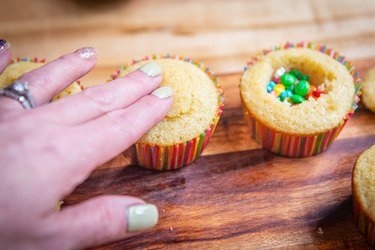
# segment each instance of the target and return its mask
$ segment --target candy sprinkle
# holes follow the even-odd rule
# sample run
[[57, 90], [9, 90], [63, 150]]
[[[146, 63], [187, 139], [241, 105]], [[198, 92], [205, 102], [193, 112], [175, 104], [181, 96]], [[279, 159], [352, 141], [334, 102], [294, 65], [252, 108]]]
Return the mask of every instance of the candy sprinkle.
[[285, 86], [281, 84], [276, 84], [276, 87], [275, 85], [274, 90], [277, 96], [280, 96], [281, 93], [285, 91]]
[[275, 74], [275, 78], [279, 78], [286, 73], [286, 69], [284, 67], [280, 67], [276, 72]]
[[276, 97], [282, 102], [288, 105], [294, 106], [303, 102], [307, 100], [311, 97], [316, 99], [320, 97], [324, 92], [324, 83], [317, 87], [309, 83], [310, 76], [306, 75], [303, 75], [301, 71], [293, 69], [288, 72], [285, 67], [280, 67], [275, 73], [273, 79], [266, 85], [266, 91]]
[[316, 91], [313, 91], [313, 96], [317, 98], [318, 98], [322, 95], [320, 94], [323, 94], [323, 92], [318, 90], [314, 90]]
[[284, 101], [285, 99], [290, 97], [293, 96], [293, 92], [289, 90], [285, 90], [285, 91], [281, 93], [279, 97], [280, 101]]
[[271, 93], [269, 92], [273, 91], [274, 87], [275, 89], [276, 83], [272, 81], [267, 85], [267, 87], [266, 88], [268, 93]]
[[317, 89], [316, 88], [314, 85], [310, 84], [310, 89], [308, 93], [303, 97], [307, 100], [311, 97], [313, 96], [313, 92]]

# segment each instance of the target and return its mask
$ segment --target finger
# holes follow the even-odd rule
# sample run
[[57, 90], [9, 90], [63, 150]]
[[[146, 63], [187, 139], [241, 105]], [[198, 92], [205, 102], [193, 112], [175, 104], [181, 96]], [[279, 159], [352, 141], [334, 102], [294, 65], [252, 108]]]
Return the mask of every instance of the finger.
[[[168, 112], [172, 103], [172, 90], [168, 87], [163, 87], [154, 91], [152, 95], [147, 95], [132, 105], [125, 109], [111, 112], [101, 117], [71, 129], [73, 131], [69, 133], [70, 144], [75, 146], [64, 148], [64, 155], [69, 155], [68, 160], [72, 161], [71, 168], [64, 168], [59, 174], [59, 179], [66, 184], [67, 188], [73, 188], [85, 180], [94, 169], [96, 167], [108, 161], [128, 148], [143, 136], [149, 130], [159, 122]], [[61, 197], [72, 191], [70, 189], [61, 190]]]
[[9, 43], [5, 40], [4, 39], [0, 39], [0, 73], [4, 70], [9, 63], [11, 54], [10, 47], [10, 43]]
[[122, 239], [131, 236], [137, 231], [153, 227], [158, 222], [158, 211], [156, 206], [151, 204], [146, 204], [144, 201], [134, 197], [124, 196], [101, 196], [89, 200], [77, 205], [64, 209], [58, 214], [54, 225], [58, 225], [60, 233], [56, 243], [63, 249], [81, 249], [106, 243], [112, 241]]
[[98, 147], [98, 149], [94, 156], [90, 153], [92, 159], [95, 165], [103, 164], [129, 147], [138, 140], [149, 130], [165, 117], [171, 106], [172, 102], [172, 98], [168, 98], [172, 95], [172, 90], [168, 87], [163, 87], [156, 90], [156, 91], [169, 92], [162, 98], [158, 97], [154, 94], [146, 96], [142, 98], [134, 104], [125, 109], [111, 112], [101, 117], [79, 127], [77, 136], [75, 137], [78, 143], [85, 145], [105, 145], [105, 148]]
[[[71, 53], [63, 56], [21, 76], [19, 79], [28, 82], [31, 94], [37, 106], [44, 104], [50, 101], [52, 97], [60, 92], [72, 83], [86, 74], [96, 65], [96, 52], [94, 48], [83, 48]], [[0, 98], [0, 108], [6, 108], [21, 109], [22, 107], [19, 103], [9, 98]]]
[[[161, 67], [155, 63], [151, 62], [132, 72], [107, 84], [103, 84], [95, 87], [89, 88], [75, 95], [62, 99], [47, 106], [42, 107], [39, 112], [49, 120], [57, 121], [66, 124], [78, 124], [92, 119], [111, 111], [129, 106], [145, 95], [149, 94], [158, 87], [161, 81]], [[63, 121], [60, 117], [64, 117]]]

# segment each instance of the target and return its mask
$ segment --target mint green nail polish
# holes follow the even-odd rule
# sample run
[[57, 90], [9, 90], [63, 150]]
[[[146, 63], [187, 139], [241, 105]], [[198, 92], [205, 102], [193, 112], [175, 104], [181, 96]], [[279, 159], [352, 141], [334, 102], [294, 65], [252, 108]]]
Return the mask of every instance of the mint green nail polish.
[[127, 208], [127, 231], [130, 232], [138, 231], [144, 229], [150, 228], [157, 224], [158, 220], [158, 210], [156, 206], [152, 204], [144, 204], [140, 205], [135, 205]]
[[161, 87], [153, 91], [151, 94], [152, 95], [156, 96], [161, 99], [165, 99], [173, 95], [173, 91], [170, 87], [166, 86], [162, 86], [164, 87]]
[[148, 75], [150, 77], [155, 77], [161, 74], [161, 69], [159, 65], [153, 62], [148, 62], [150, 63], [147, 63], [140, 68], [138, 69]]

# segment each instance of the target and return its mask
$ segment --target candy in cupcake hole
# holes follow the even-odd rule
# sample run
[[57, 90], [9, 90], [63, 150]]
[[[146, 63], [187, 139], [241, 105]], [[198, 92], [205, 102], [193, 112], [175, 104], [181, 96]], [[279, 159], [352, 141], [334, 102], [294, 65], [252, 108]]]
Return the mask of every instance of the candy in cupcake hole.
[[322, 95], [326, 93], [325, 86], [323, 82], [315, 83], [310, 74], [305, 74], [301, 71], [295, 68], [288, 69], [287, 67], [279, 67], [275, 72], [272, 79], [270, 81], [266, 86], [266, 91], [277, 98], [282, 102], [290, 106], [294, 106], [309, 100], [310, 98], [317, 99]]

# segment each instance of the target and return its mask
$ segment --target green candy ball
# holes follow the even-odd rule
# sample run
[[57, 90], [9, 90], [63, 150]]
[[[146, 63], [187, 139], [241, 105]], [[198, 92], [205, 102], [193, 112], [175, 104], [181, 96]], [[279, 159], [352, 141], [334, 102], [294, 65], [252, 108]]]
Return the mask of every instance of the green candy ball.
[[296, 85], [294, 89], [294, 93], [301, 96], [305, 96], [309, 91], [310, 90], [310, 86], [309, 82], [305, 81], [306, 80], [302, 80], [297, 84]]
[[285, 74], [283, 74], [280, 78], [281, 83], [286, 86], [294, 85], [296, 81], [296, 77], [294, 75], [287, 73]]
[[305, 75], [301, 77], [302, 78], [298, 80], [306, 80], [306, 81], [310, 79], [310, 76], [306, 75]]
[[298, 79], [299, 79], [300, 81], [303, 76], [301, 72], [297, 70], [291, 70], [289, 73], [293, 75]]
[[294, 103], [299, 104], [303, 102], [304, 101], [305, 101], [304, 97], [300, 96], [301, 95], [296, 95], [294, 94], [291, 98], [291, 99]]
[[292, 91], [292, 93], [294, 89], [294, 85], [288, 85], [290, 86], [285, 86], [285, 89], [288, 90]]

